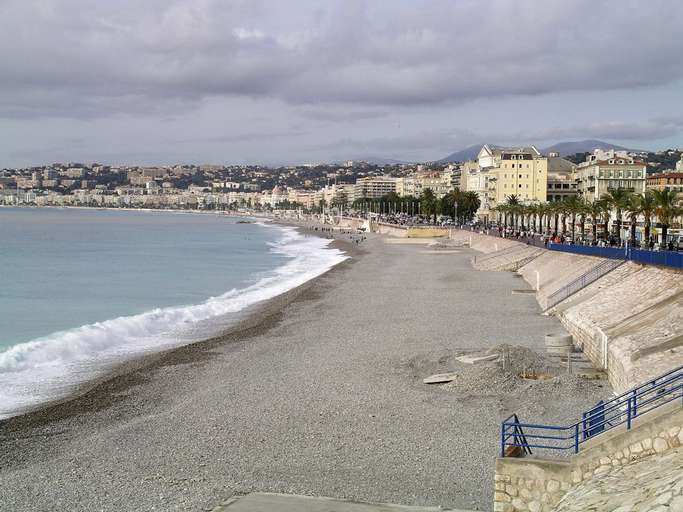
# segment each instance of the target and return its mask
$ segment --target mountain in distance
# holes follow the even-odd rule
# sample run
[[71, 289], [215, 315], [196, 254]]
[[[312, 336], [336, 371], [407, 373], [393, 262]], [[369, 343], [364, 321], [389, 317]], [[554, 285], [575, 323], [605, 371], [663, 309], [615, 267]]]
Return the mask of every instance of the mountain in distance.
[[572, 155], [578, 153], [592, 152], [594, 149], [599, 148], [605, 150], [615, 150], [637, 152], [641, 151], [598, 140], [588, 139], [589, 140], [559, 142], [548, 147], [541, 149], [541, 153], [546, 154], [550, 152], [556, 152], [560, 154], [560, 156]]
[[[365, 162], [379, 166], [384, 165], [393, 165], [410, 164], [414, 162], [411, 162], [394, 159], [370, 155], [366, 155], [360, 156], [348, 159], [359, 162]], [[332, 162], [338, 165], [342, 162]]]
[[[577, 153], [592, 152], [593, 149], [599, 148], [605, 150], [611, 149], [638, 152], [642, 150], [630, 149], [614, 144], [598, 140], [588, 139], [579, 141], [566, 141], [557, 143], [545, 148], [538, 149], [542, 154], [546, 155], [550, 152], [556, 152], [563, 156], [572, 155]], [[436, 161], [437, 163], [462, 162], [475, 159], [484, 143], [469, 146], [446, 157]]]
[[467, 147], [459, 151], [453, 153], [435, 162], [438, 163], [462, 162], [475, 159], [484, 144], [485, 143], [475, 144]]

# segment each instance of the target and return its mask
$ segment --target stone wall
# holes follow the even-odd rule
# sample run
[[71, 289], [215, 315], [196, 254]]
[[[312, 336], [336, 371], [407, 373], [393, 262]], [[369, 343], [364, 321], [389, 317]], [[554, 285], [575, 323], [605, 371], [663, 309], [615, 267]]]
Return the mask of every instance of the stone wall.
[[[652, 455], [664, 453], [683, 445], [683, 406], [680, 400], [676, 401], [634, 419], [631, 430], [622, 425], [583, 443], [579, 453], [566, 460], [551, 460], [531, 458], [498, 458], [496, 462], [494, 505], [494, 512], [552, 512], [566, 493], [585, 484], [594, 478], [608, 473], [612, 470]], [[639, 483], [635, 481], [631, 484], [636, 487]]]

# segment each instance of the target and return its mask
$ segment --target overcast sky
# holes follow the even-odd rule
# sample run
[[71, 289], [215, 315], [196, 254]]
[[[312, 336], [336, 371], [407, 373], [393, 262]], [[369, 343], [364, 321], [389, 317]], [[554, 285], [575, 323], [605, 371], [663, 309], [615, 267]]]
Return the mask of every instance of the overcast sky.
[[561, 140], [597, 138], [636, 148], [653, 149], [683, 146], [683, 0], [317, 0], [0, 0], [0, 168], [64, 161], [155, 164], [174, 163], [304, 163], [376, 156], [416, 161], [437, 159], [474, 143], [533, 143], [541, 146]]

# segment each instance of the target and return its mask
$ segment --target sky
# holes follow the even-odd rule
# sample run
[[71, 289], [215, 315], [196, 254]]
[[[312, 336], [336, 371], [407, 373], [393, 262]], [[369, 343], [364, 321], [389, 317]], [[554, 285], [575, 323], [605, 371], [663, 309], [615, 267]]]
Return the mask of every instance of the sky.
[[430, 161], [477, 143], [548, 145], [558, 141], [595, 138], [642, 150], [683, 147], [683, 2], [679, 0], [181, 0], [0, 0], [0, 167], [19, 167], [69, 161], [121, 164], [229, 163], [279, 165], [380, 157], [411, 161]]

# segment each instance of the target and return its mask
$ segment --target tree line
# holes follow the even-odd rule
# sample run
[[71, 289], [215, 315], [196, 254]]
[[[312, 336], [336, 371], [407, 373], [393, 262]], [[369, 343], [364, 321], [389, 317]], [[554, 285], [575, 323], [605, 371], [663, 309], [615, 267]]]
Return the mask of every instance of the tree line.
[[452, 190], [439, 199], [429, 187], [422, 191], [420, 197], [410, 196], [399, 196], [396, 192], [391, 192], [379, 198], [372, 199], [368, 198], [359, 198], [353, 202], [352, 207], [358, 211], [390, 215], [405, 214], [410, 216], [421, 215], [431, 219], [436, 225], [438, 215], [449, 216], [454, 222], [465, 223], [473, 219], [480, 206], [480, 200], [476, 192], [465, 192], [458, 190]]
[[[641, 195], [625, 189], [613, 189], [597, 200], [589, 201], [577, 196], [572, 196], [561, 201], [531, 204], [522, 204], [516, 195], [507, 196], [505, 203], [492, 208], [498, 215], [499, 225], [523, 231], [529, 230], [564, 236], [571, 234], [572, 240], [576, 240], [577, 228], [580, 237], [586, 238], [586, 224], [590, 221], [592, 233], [592, 242], [596, 243], [599, 237], [619, 245], [627, 240], [622, 240], [622, 228], [625, 218], [629, 224], [629, 241], [632, 246], [637, 245], [636, 231], [639, 220], [643, 221], [643, 242], [648, 243], [652, 235], [653, 223], [656, 219], [661, 230], [661, 247], [666, 248], [668, 240], [668, 232], [677, 219], [683, 215], [683, 209], [674, 191], [668, 189], [660, 190], [649, 190]], [[598, 234], [598, 227], [602, 223], [602, 233]]]

